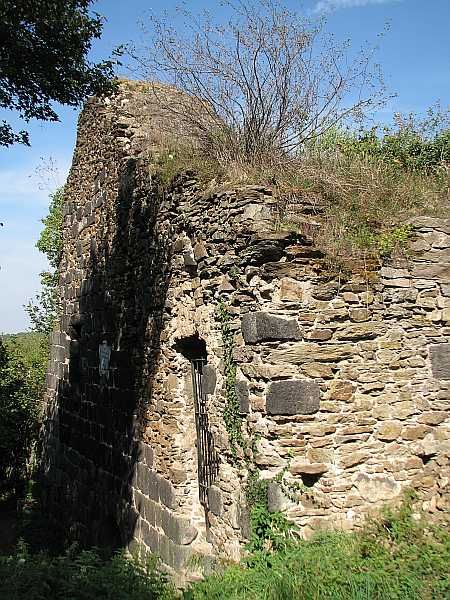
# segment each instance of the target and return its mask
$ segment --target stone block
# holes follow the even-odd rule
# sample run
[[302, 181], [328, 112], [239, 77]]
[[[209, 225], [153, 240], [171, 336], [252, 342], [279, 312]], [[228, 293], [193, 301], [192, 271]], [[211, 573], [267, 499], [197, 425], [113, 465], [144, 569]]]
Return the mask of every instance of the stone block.
[[328, 340], [332, 337], [333, 333], [333, 331], [329, 329], [322, 328], [315, 328], [317, 329], [312, 329], [307, 336], [309, 340], [315, 340], [324, 341]]
[[280, 415], [313, 414], [319, 410], [320, 406], [320, 389], [318, 384], [312, 381], [300, 380], [289, 380], [274, 382], [270, 384], [266, 402], [266, 409], [268, 414]]
[[219, 488], [215, 486], [210, 486], [207, 491], [208, 497], [209, 510], [217, 516], [221, 516], [223, 511], [223, 503], [221, 493]]
[[198, 261], [208, 256], [205, 245], [201, 242], [197, 242], [194, 247], [193, 250], [193, 254], [196, 261]]
[[250, 264], [259, 266], [272, 261], [279, 261], [284, 253], [282, 245], [275, 240], [269, 240], [265, 241], [261, 241], [246, 248], [241, 255], [243, 260]]
[[240, 411], [241, 414], [247, 414], [249, 411], [249, 394], [248, 385], [246, 381], [242, 380], [241, 381], [237, 381], [235, 386], [236, 396], [239, 403]]
[[398, 422], [394, 421], [386, 421], [379, 426], [376, 434], [378, 439], [385, 441], [390, 441], [394, 440], [398, 438], [401, 432], [402, 428], [402, 424]]
[[139, 446], [140, 454], [140, 460], [142, 460], [148, 467], [152, 467], [153, 465], [153, 461], [154, 455], [152, 447], [148, 444], [144, 442], [140, 442]]
[[370, 502], [380, 502], [390, 500], [399, 495], [401, 491], [400, 485], [388, 476], [384, 475], [378, 475], [370, 476], [364, 473], [359, 473], [355, 480], [355, 484], [361, 496], [366, 500]]
[[160, 544], [159, 540], [160, 536], [157, 530], [144, 520], [141, 520], [141, 538], [148, 548], [154, 553], [158, 553]]
[[175, 509], [178, 505], [175, 490], [173, 486], [170, 481], [158, 476], [159, 497], [162, 503], [169, 508]]
[[303, 293], [303, 289], [302, 284], [294, 279], [287, 277], [285, 277], [280, 280], [280, 300], [285, 301], [291, 301], [298, 302], [302, 300]]
[[288, 507], [289, 503], [280, 486], [277, 482], [269, 482], [267, 489], [267, 496], [268, 510], [271, 512], [276, 512], [285, 510]]
[[450, 343], [444, 343], [442, 344], [430, 345], [429, 350], [430, 357], [433, 377], [436, 379], [446, 380], [450, 380]]
[[137, 482], [137, 486], [144, 494], [148, 494], [149, 482], [149, 469], [144, 463], [140, 462], [136, 464]]
[[332, 300], [337, 295], [339, 288], [339, 284], [336, 282], [331, 282], [322, 284], [315, 286], [312, 292], [312, 295], [315, 299], [327, 301]]
[[293, 475], [320, 475], [328, 471], [328, 467], [323, 463], [314, 463], [306, 462], [302, 459], [297, 459], [291, 464], [290, 471]]
[[142, 496], [140, 511], [143, 516], [148, 523], [152, 525], [159, 524], [161, 508], [153, 501], [145, 496]]
[[450, 413], [446, 411], [435, 411], [427, 411], [421, 414], [418, 419], [418, 422], [427, 425], [437, 425], [441, 423], [450, 417]]
[[245, 342], [251, 344], [268, 341], [276, 341], [299, 340], [302, 338], [301, 332], [297, 321], [293, 319], [285, 319], [273, 316], [265, 312], [260, 311], [258, 312], [248, 313], [243, 316], [241, 326], [243, 336]]
[[357, 353], [353, 345], [347, 344], [319, 344], [311, 342], [300, 342], [285, 349], [277, 349], [270, 353], [268, 357], [268, 362], [277, 363], [290, 363], [296, 365], [303, 365], [309, 362], [338, 362], [348, 358]]
[[210, 365], [204, 365], [202, 375], [202, 380], [203, 392], [206, 394], [214, 394], [217, 378], [215, 369]]
[[149, 471], [148, 486], [147, 490], [145, 492], [150, 498], [156, 502], [159, 502], [159, 476], [153, 471]]
[[162, 527], [167, 537], [177, 544], [186, 545], [192, 543], [197, 536], [198, 532], [196, 528], [192, 526], [189, 519], [175, 516], [168, 510], [164, 510], [162, 514]]
[[335, 338], [341, 340], [355, 340], [372, 339], [383, 333], [385, 329], [383, 325], [375, 322], [363, 322], [361, 323], [355, 323], [348, 326], [343, 329], [336, 331]]
[[197, 263], [192, 253], [188, 251], [183, 253], [183, 257], [184, 265], [187, 267], [196, 267]]

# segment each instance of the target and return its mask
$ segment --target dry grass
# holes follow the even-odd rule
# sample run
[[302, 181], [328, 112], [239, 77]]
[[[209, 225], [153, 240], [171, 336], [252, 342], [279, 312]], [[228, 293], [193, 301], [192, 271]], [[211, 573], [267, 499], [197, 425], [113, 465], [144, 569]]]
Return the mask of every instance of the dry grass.
[[[301, 159], [269, 162], [255, 166], [236, 161], [224, 164], [194, 148], [166, 138], [157, 154], [153, 156], [153, 171], [159, 173], [162, 181], [166, 186], [178, 173], [192, 170], [210, 191], [250, 184], [270, 187], [280, 206], [278, 227], [302, 231], [309, 221], [320, 223], [320, 227], [314, 228], [314, 242], [332, 261], [345, 263], [354, 259], [374, 258], [400, 250], [408, 236], [407, 220], [414, 216], [423, 215], [450, 218], [450, 171], [444, 167], [431, 174], [407, 171], [394, 164], [358, 157], [348, 157], [338, 153], [310, 153]], [[308, 218], [302, 212], [306, 203], [308, 207]]]

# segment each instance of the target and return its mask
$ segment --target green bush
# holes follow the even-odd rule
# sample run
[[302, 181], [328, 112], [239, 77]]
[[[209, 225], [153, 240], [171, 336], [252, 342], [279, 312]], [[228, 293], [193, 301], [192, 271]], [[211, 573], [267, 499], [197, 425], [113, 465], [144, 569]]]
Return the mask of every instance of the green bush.
[[11, 344], [7, 346], [0, 341], [0, 499], [11, 497], [17, 497], [24, 493], [25, 485], [31, 453], [37, 432], [39, 411], [40, 389], [42, 382], [42, 374], [26, 366], [19, 353]]
[[368, 524], [360, 533], [325, 532], [317, 535], [310, 541], [299, 540], [286, 545], [283, 550], [266, 553], [261, 561], [252, 556], [244, 563], [232, 566], [193, 585], [185, 594], [185, 598], [191, 600], [258, 600], [262, 599], [273, 600], [415, 600], [432, 599], [439, 600], [450, 597], [450, 583], [448, 566], [450, 562], [450, 534], [442, 528], [428, 526], [413, 519], [410, 503], [406, 502], [398, 512], [387, 511], [380, 521]]
[[49, 213], [42, 221], [44, 227], [36, 244], [39, 251], [46, 255], [52, 270], [40, 272], [42, 290], [39, 294], [25, 306], [34, 330], [48, 336], [52, 331], [59, 316], [60, 308], [60, 301], [58, 288], [59, 274], [58, 270], [63, 248], [62, 232], [63, 220], [62, 210], [64, 201], [64, 187], [60, 187], [50, 196]]
[[0, 597], [4, 600], [170, 600], [175, 598], [174, 589], [168, 584], [164, 575], [158, 572], [154, 561], [145, 562], [118, 555], [107, 561], [102, 560], [95, 551], [86, 551], [74, 556], [69, 555], [57, 557], [50, 557], [44, 554], [31, 555], [22, 547], [14, 556], [0, 556]]

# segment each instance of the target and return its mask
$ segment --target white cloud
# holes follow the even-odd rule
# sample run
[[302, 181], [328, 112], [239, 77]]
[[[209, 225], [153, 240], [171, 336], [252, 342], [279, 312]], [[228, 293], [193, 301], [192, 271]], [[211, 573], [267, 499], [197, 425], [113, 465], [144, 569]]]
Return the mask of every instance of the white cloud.
[[319, 0], [314, 7], [313, 12], [318, 13], [322, 13], [331, 12], [335, 10], [347, 8], [358, 7], [362, 7], [370, 5], [378, 5], [403, 1], [401, 0]]
[[39, 166], [39, 162], [35, 163], [31, 163], [11, 168], [0, 168], [0, 204], [10, 204], [18, 201], [22, 203], [36, 203], [41, 206], [48, 206], [49, 193], [66, 179], [69, 169], [70, 164], [67, 160], [63, 160], [58, 163], [58, 177], [54, 182], [50, 181], [48, 186], [43, 185], [36, 172], [36, 166]]

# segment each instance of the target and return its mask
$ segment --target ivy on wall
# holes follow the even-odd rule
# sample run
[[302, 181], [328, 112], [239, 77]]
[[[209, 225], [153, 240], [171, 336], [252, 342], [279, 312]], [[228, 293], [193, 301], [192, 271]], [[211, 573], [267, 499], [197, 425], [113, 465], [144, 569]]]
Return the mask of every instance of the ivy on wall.
[[220, 300], [217, 306], [217, 317], [220, 327], [224, 352], [223, 356], [225, 381], [225, 394], [226, 400], [223, 415], [225, 426], [229, 437], [230, 445], [230, 449], [233, 459], [237, 460], [238, 447], [245, 448], [245, 441], [242, 432], [242, 418], [240, 412], [240, 406], [236, 391], [236, 365], [233, 358], [234, 336], [230, 326], [230, 315], [227, 307], [224, 301]]

